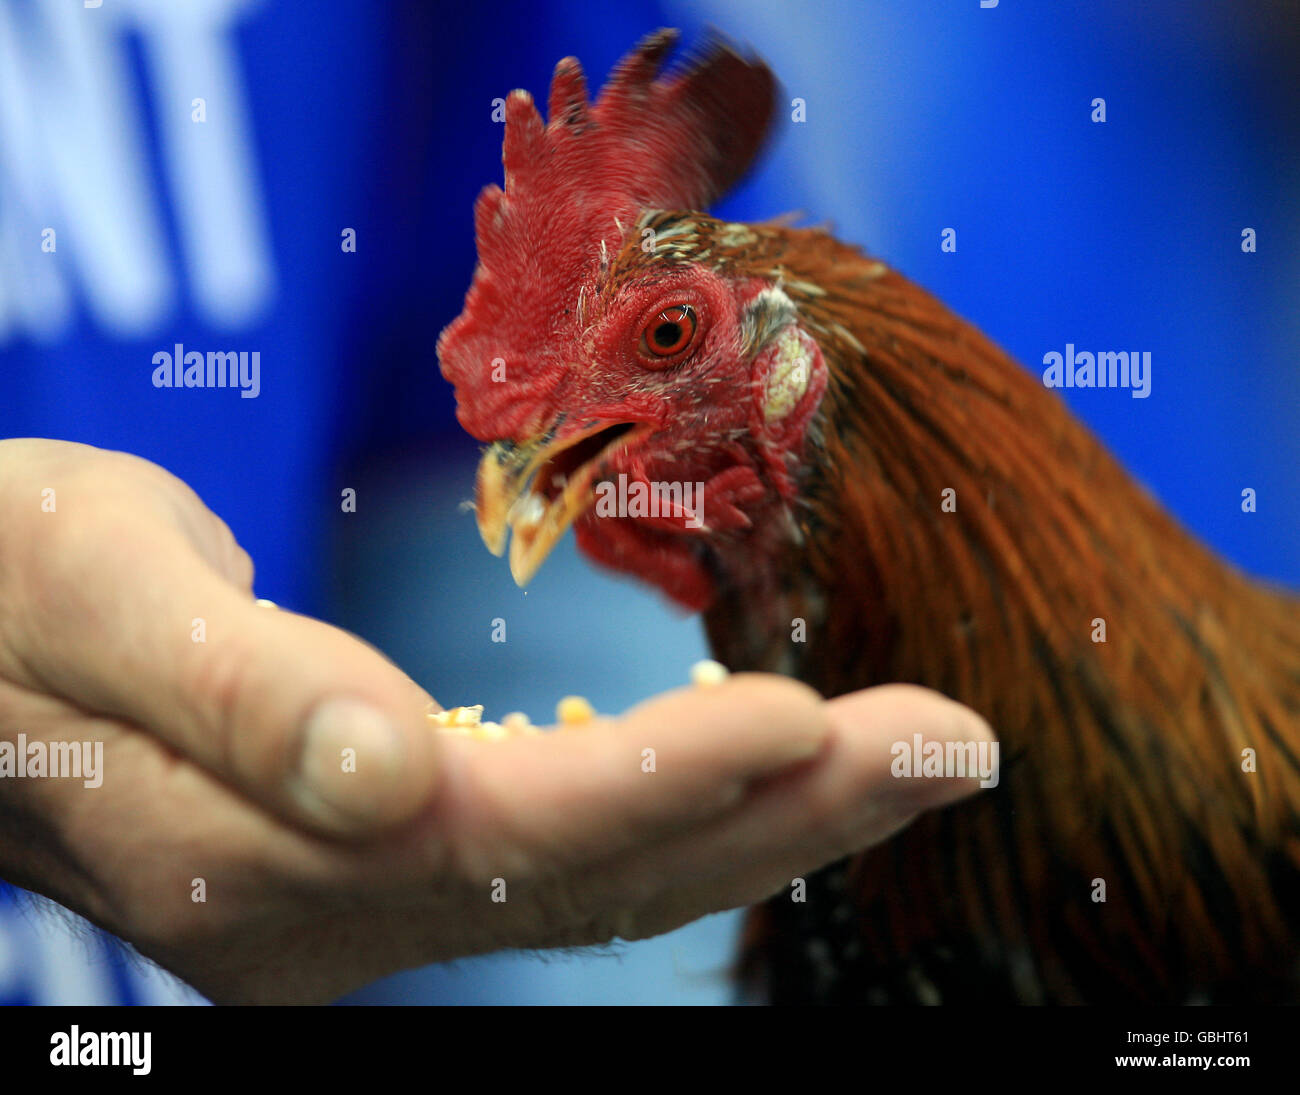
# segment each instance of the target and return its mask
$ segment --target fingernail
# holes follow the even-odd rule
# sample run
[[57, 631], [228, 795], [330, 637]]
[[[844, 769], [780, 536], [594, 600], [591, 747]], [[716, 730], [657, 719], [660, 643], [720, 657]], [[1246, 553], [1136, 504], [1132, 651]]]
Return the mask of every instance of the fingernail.
[[364, 702], [347, 699], [333, 699], [322, 702], [310, 715], [304, 727], [302, 752], [297, 775], [290, 787], [299, 804], [321, 824], [338, 829], [353, 829], [382, 812], [386, 795], [399, 776], [407, 755], [405, 740], [385, 714]]

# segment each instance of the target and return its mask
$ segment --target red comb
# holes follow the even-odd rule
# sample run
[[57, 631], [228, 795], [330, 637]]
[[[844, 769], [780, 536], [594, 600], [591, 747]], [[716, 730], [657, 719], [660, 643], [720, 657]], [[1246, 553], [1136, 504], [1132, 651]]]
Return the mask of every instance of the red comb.
[[[599, 263], [602, 241], [612, 254], [639, 213], [645, 209], [704, 209], [734, 183], [754, 159], [766, 133], [774, 105], [775, 84], [768, 67], [715, 37], [682, 66], [659, 71], [679, 36], [673, 29], [649, 34], [617, 67], [595, 103], [589, 105], [584, 74], [576, 58], [564, 58], [556, 67], [549, 96], [549, 121], [545, 126], [528, 93], [516, 90], [507, 98], [504, 147], [505, 189], [488, 185], [475, 202], [475, 223], [479, 263], [462, 315], [445, 330], [438, 346], [444, 376], [458, 387], [459, 419], [468, 431], [484, 440], [505, 438], [545, 411], [528, 394], [542, 399], [551, 370], [547, 344], [555, 342], [555, 316], [573, 312], [578, 289]], [[505, 362], [507, 383], [488, 383], [494, 359]]]

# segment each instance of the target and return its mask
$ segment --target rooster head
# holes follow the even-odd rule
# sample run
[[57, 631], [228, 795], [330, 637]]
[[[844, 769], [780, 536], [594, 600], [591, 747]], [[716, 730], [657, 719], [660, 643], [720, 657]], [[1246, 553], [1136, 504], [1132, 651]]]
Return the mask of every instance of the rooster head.
[[545, 125], [527, 92], [515, 90], [505, 102], [504, 187], [485, 187], [474, 209], [479, 260], [462, 314], [444, 330], [437, 346], [443, 375], [455, 385], [459, 420], [469, 433], [488, 444], [477, 472], [476, 505], [480, 530], [490, 549], [501, 555], [510, 531], [510, 568], [520, 586], [527, 582], [571, 524], [585, 553], [605, 565], [649, 579], [688, 609], [706, 608], [715, 594], [721, 554], [775, 523], [785, 522], [805, 433], [827, 382], [825, 363], [783, 289], [778, 240], [762, 227], [725, 223], [700, 213], [748, 168], [764, 139], [774, 107], [775, 83], [765, 64], [715, 40], [686, 64], [661, 72], [677, 33], [662, 30], [647, 37], [618, 67], [596, 101], [589, 104], [582, 70], [572, 57], [556, 66]]

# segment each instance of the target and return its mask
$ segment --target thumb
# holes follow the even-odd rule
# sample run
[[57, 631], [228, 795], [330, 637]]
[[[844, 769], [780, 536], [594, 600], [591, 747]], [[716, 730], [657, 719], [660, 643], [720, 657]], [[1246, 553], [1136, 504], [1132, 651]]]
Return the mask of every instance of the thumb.
[[434, 794], [437, 772], [437, 744], [423, 714], [431, 698], [380, 653], [351, 635], [313, 619], [259, 606], [246, 588], [222, 575], [176, 526], [139, 517], [95, 528], [95, 536], [59, 537], [25, 560], [40, 579], [31, 584], [40, 607], [19, 617], [26, 622], [4, 635], [33, 688], [59, 695], [87, 712], [111, 715], [140, 726], [273, 812], [310, 828], [339, 835], [361, 835], [409, 820]]

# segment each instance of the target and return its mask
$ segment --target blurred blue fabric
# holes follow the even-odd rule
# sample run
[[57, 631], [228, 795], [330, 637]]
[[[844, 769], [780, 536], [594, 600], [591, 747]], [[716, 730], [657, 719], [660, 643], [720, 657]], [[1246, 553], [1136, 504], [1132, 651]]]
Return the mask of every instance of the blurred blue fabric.
[[[922, 3], [632, 2], [621, 6], [545, 0], [479, 6], [344, 0], [321, 6], [250, 0], [109, 0], [101, 6], [0, 0], [0, 436], [45, 435], [127, 450], [160, 463], [191, 484], [255, 557], [259, 594], [350, 627], [378, 645], [445, 702], [486, 701], [491, 715], [521, 708], [541, 720], [561, 692], [582, 691], [608, 711], [675, 684], [704, 649], [697, 624], [667, 609], [652, 592], [595, 572], [566, 544], [524, 595], [482, 546], [465, 511], [476, 448], [459, 430], [433, 351], [439, 329], [457, 313], [475, 261], [470, 206], [481, 185], [500, 180], [500, 125], [491, 120], [492, 100], [521, 85], [542, 100], [556, 60], [578, 54], [594, 89], [635, 39], [658, 25], [679, 25], [696, 42], [708, 24], [759, 50], [807, 112], [799, 124], [783, 109], [769, 156], [721, 210], [738, 220], [800, 210], [889, 261], [971, 319], [1037, 372], [1048, 350], [1141, 348], [1153, 352], [1152, 396], [1134, 401], [1126, 391], [1066, 391], [1068, 401], [1185, 523], [1248, 571], [1300, 586], [1300, 519], [1296, 286], [1300, 284], [1300, 106], [1293, 91], [1298, 32], [1279, 6], [1094, 3]], [[587, 957], [498, 956], [398, 976], [354, 996], [357, 1001], [722, 1002], [736, 914], [710, 919], [669, 937]], [[0, 1002], [189, 999], [185, 992], [0, 893]], [[155, 389], [153, 356], [174, 348], [260, 353], [260, 391]], [[1255, 487], [1260, 511], [1242, 515], [1240, 491]], [[508, 643], [489, 642], [493, 618], [508, 619]], [[339, 511], [343, 488], [358, 489], [357, 513]], [[1241, 252], [1244, 227], [1258, 230], [1259, 253]], [[957, 253], [940, 252], [942, 229], [957, 230]], [[1089, 120], [1096, 96], [1107, 100], [1106, 123]], [[55, 228], [56, 251], [41, 250], [43, 229]], [[356, 253], [340, 247], [347, 228], [356, 230]]]

